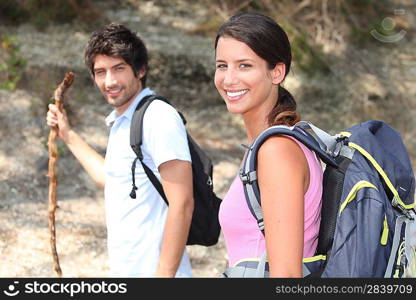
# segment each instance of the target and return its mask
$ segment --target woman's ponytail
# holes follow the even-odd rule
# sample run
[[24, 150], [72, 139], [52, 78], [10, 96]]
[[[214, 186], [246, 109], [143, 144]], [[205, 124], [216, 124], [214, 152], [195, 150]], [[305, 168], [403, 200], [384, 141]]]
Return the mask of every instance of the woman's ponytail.
[[286, 125], [291, 126], [297, 123], [300, 119], [300, 114], [296, 111], [297, 105], [295, 100], [293, 96], [286, 89], [279, 85], [278, 88], [278, 99], [276, 105], [269, 114], [268, 118], [268, 122], [270, 126], [277, 125]]

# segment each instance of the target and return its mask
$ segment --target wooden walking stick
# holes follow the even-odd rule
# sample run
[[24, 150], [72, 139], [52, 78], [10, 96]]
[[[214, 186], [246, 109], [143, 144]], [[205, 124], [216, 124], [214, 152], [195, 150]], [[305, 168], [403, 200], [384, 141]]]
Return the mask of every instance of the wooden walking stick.
[[[58, 277], [62, 277], [62, 273], [56, 248], [55, 214], [57, 207], [58, 209], [56, 195], [57, 179], [56, 164], [58, 156], [56, 142], [56, 138], [58, 135], [58, 127], [52, 127], [49, 134], [48, 140], [49, 162], [48, 166], [49, 188], [48, 217], [48, 221], [50, 237], [50, 242], [55, 271]], [[71, 72], [67, 72], [63, 80], [59, 85], [54, 92], [55, 103], [60, 111], [62, 111], [63, 105], [64, 95], [67, 90], [72, 84], [74, 79], [74, 74]]]

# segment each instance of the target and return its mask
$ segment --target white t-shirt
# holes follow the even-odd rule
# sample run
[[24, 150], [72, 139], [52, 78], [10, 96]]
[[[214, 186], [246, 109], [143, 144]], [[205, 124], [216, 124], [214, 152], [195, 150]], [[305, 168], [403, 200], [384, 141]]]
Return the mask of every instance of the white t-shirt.
[[[137, 189], [136, 194], [136, 200], [129, 197], [132, 187], [131, 165], [136, 156], [130, 146], [130, 124], [135, 108], [143, 97], [154, 93], [146, 87], [136, 98], [126, 111], [118, 117], [114, 111], [105, 119], [108, 125], [112, 124], [105, 159], [106, 180], [105, 191], [105, 202], [110, 272], [112, 277], [150, 277], [154, 276], [159, 260], [160, 250], [167, 213], [167, 206], [144, 172], [141, 163], [137, 160], [135, 177]], [[144, 116], [143, 127], [143, 140], [142, 149], [145, 163], [160, 180], [158, 166], [164, 162], [176, 159], [187, 161], [191, 161], [184, 124], [176, 110], [171, 106], [159, 100], [155, 100], [149, 106]], [[191, 277], [191, 265], [186, 250], [175, 277]]]

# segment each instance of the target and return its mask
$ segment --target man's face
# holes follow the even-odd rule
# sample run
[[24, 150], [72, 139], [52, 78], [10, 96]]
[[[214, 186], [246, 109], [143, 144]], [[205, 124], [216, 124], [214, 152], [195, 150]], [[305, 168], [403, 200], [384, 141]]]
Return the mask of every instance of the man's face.
[[134, 74], [132, 67], [125, 62], [122, 58], [108, 56], [99, 54], [95, 58], [93, 71], [95, 83], [106, 99], [108, 103], [114, 107], [119, 115], [123, 113], [142, 89], [141, 81], [140, 80], [144, 75], [143, 71], [138, 72], [137, 77]]

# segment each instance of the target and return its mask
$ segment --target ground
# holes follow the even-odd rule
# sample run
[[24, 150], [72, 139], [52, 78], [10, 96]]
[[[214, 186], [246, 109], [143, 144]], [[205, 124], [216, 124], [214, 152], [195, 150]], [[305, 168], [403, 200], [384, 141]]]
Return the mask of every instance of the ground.
[[[0, 266], [0, 277], [54, 277], [48, 228], [47, 205], [48, 200], [47, 151], [45, 144], [45, 136], [40, 134], [48, 132], [43, 119], [34, 119], [31, 110], [35, 102], [42, 102], [23, 91], [12, 92], [0, 91], [0, 118], [2, 138], [1, 142], [0, 161], [1, 170], [0, 175], [0, 217], [2, 225], [0, 229], [0, 251], [3, 262]], [[65, 277], [108, 277], [105, 218], [103, 200], [103, 192], [95, 185], [68, 151], [62, 143], [58, 143], [62, 150], [57, 162], [58, 178], [58, 202], [59, 208], [56, 213], [57, 250], [59, 255], [61, 268]], [[206, 131], [213, 131], [212, 138], [207, 138], [201, 144], [210, 154], [215, 162], [214, 177], [214, 184], [217, 194], [222, 197], [228, 185], [237, 171], [239, 148], [234, 149], [229, 145], [238, 144], [239, 129], [232, 127], [231, 118], [224, 112], [222, 118], [218, 118], [214, 109], [200, 114], [199, 119], [189, 118], [190, 132], [199, 127]], [[194, 270], [194, 277], [217, 277], [226, 266], [226, 255], [222, 235], [219, 243], [213, 247], [195, 246], [188, 246]], [[106, 128], [99, 122], [85, 126], [80, 126], [81, 134], [85, 137], [98, 149], [105, 148]], [[219, 121], [214, 126], [230, 127], [227, 142], [220, 142], [213, 129], [205, 125], [215, 114]], [[88, 119], [103, 120], [104, 116], [94, 110], [92, 105], [85, 105], [83, 118]]]
[[[23, 77], [15, 91], [0, 90], [0, 253], [3, 262], [0, 266], [0, 277], [55, 277], [50, 250], [47, 211], [48, 180], [46, 176], [48, 156], [46, 142], [49, 130], [45, 123], [46, 104], [57, 84], [69, 70], [75, 72], [75, 82], [68, 95], [67, 107], [73, 127], [101, 153], [105, 152], [108, 131], [103, 120], [110, 110], [93, 86], [82, 61], [83, 49], [90, 33], [82, 30], [82, 26], [64, 24], [48, 27], [40, 31], [29, 24], [6, 26], [0, 25], [0, 34], [13, 36], [19, 42], [20, 54], [27, 62]], [[189, 132], [212, 157], [214, 165], [214, 189], [221, 198], [236, 174], [243, 152], [241, 144], [246, 142], [241, 119], [228, 113], [213, 85], [214, 54], [212, 37], [189, 34], [181, 29], [191, 28], [205, 12], [200, 8], [194, 13], [199, 18], [189, 18], [188, 14], [193, 14], [187, 7], [183, 8], [184, 16], [171, 7], [163, 6], [163, 18], [158, 18], [160, 8], [153, 5], [158, 1], [148, 1], [138, 9], [112, 7], [105, 12], [107, 19], [122, 22], [141, 34], [151, 52], [151, 65], [148, 84], [159, 93], [168, 97], [185, 115]], [[373, 42], [366, 46], [354, 45], [344, 40], [335, 44], [339, 47], [329, 51], [328, 57], [332, 57], [330, 75], [303, 73], [294, 62], [291, 72], [285, 82], [285, 87], [296, 97], [302, 117], [333, 133], [365, 120], [378, 119], [386, 121], [399, 130], [414, 162], [416, 158], [415, 120], [416, 107], [414, 34], [410, 27], [404, 39], [394, 44]], [[65, 146], [59, 142], [58, 175], [58, 208], [56, 216], [57, 248], [64, 277], [108, 277], [103, 193], [91, 180]], [[188, 246], [195, 277], [218, 277], [226, 266], [227, 259], [222, 235], [218, 245], [210, 247]], [[174, 11], [170, 15], [165, 9]], [[408, 10], [409, 17], [414, 15]]]

